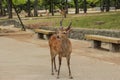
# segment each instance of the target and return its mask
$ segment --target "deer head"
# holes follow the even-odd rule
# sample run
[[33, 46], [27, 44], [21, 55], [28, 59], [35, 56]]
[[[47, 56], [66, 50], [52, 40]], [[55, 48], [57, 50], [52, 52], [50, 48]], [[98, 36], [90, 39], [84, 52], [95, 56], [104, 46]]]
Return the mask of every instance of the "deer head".
[[69, 33], [70, 33], [71, 29], [72, 22], [70, 22], [67, 28], [63, 28], [62, 24], [63, 20], [63, 18], [60, 22], [60, 26], [58, 31], [57, 32], [57, 37], [60, 38], [67, 38]]

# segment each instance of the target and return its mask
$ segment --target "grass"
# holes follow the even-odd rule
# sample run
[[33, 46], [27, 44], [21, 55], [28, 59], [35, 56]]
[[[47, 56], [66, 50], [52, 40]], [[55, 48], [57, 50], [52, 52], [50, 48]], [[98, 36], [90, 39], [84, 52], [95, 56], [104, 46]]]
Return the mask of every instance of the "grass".
[[111, 13], [105, 13], [93, 14], [89, 14], [77, 17], [72, 18], [73, 24], [74, 27], [85, 28], [101, 29], [120, 29], [120, 12], [111, 12], [113, 13], [109, 12]]
[[[118, 11], [114, 12], [102, 13], [97, 13], [81, 14], [74, 15], [72, 14], [68, 14], [66, 19], [64, 19], [63, 24], [63, 26], [67, 26], [71, 20], [73, 24], [72, 23], [72, 27], [79, 28], [85, 28], [100, 29], [116, 29], [116, 30], [120, 29], [120, 12]], [[24, 24], [42, 24], [44, 27], [47, 23], [48, 25], [46, 26], [51, 26], [56, 27], [54, 26], [59, 26], [59, 21], [61, 20], [61, 16], [59, 15], [54, 15], [56, 16], [51, 16], [47, 17], [43, 16], [45, 17], [33, 17], [34, 19], [23, 20]]]

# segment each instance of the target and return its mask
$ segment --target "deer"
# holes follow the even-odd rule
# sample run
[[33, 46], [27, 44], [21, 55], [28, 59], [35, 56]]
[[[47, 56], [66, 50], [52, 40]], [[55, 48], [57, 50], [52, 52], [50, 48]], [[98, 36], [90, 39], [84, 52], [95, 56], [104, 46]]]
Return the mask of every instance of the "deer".
[[[52, 75], [54, 75], [54, 70], [57, 72], [57, 80], [58, 78], [59, 80], [60, 69], [61, 67], [62, 57], [65, 57], [67, 61], [67, 64], [69, 72], [69, 78], [72, 79], [73, 79], [71, 72], [70, 64], [70, 60], [72, 51], [72, 47], [71, 42], [68, 38], [68, 34], [69, 34], [71, 30], [71, 26], [72, 22], [70, 22], [69, 26], [67, 28], [63, 28], [62, 26], [63, 18], [60, 22], [60, 27], [56, 32], [56, 34], [53, 34], [49, 39], [49, 45], [50, 49], [51, 61]], [[56, 64], [56, 60], [55, 59], [58, 54], [58, 58], [59, 64], [58, 71], [57, 71]], [[53, 68], [54, 66], [54, 69]]]
[[62, 18], [66, 18], [66, 10], [62, 9], [60, 9], [59, 12], [62, 16]]
[[38, 13], [42, 18], [43, 14], [44, 14], [49, 17], [49, 12], [50, 11], [46, 10], [42, 12], [38, 12]]

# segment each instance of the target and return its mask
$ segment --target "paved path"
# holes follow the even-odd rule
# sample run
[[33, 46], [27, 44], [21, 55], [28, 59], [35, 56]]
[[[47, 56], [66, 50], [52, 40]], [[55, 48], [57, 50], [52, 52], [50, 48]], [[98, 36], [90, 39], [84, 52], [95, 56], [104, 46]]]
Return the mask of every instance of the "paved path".
[[[40, 46], [33, 44], [25, 42], [21, 42], [13, 39], [8, 38], [0, 37], [0, 80], [57, 80], [56, 77], [56, 75], [52, 76], [51, 74], [49, 49], [47, 48], [41, 48]], [[120, 66], [115, 64], [110, 63], [87, 57], [78, 55], [74, 53], [72, 53], [71, 64], [72, 71], [74, 79], [75, 80], [120, 80]], [[66, 59], [63, 59], [63, 63], [62, 64], [60, 78], [59, 80], [69, 80], [68, 77], [68, 72], [66, 64]]]

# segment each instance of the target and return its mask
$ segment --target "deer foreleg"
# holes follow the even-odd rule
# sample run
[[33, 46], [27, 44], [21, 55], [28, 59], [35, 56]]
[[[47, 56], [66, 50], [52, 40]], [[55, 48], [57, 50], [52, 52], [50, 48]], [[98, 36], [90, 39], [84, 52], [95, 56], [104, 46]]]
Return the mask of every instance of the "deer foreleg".
[[70, 57], [67, 57], [67, 62], [69, 73], [69, 78], [72, 79], [73, 79], [72, 75], [71, 74], [70, 63]]
[[60, 69], [61, 65], [62, 57], [59, 56], [58, 60], [59, 58], [59, 65], [57, 77], [59, 80]]

